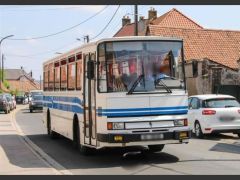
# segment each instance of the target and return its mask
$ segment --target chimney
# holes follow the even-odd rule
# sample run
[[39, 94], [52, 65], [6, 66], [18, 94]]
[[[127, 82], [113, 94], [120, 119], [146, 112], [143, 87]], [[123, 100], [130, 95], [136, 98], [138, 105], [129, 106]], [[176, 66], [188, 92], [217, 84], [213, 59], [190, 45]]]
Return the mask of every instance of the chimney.
[[158, 18], [157, 17], [157, 12], [152, 6], [148, 12], [148, 19], [151, 20]]
[[30, 72], [30, 76], [32, 77], [33, 73], [32, 74], [32, 69]]
[[131, 23], [131, 21], [129, 17], [127, 16], [123, 16], [122, 21], [122, 27], [126, 25]]
[[21, 66], [21, 70], [23, 70], [23, 66]]

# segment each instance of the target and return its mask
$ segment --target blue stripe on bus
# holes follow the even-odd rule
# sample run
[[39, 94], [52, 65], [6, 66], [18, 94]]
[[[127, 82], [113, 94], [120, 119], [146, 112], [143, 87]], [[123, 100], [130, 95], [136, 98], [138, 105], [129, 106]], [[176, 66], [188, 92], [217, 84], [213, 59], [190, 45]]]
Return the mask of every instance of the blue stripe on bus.
[[116, 117], [125, 117], [142, 116], [159, 115], [180, 115], [187, 114], [188, 110], [174, 110], [176, 111], [172, 110], [174, 111], [162, 111], [158, 112], [160, 111], [150, 112], [152, 111], [144, 112], [136, 112], [132, 113], [128, 112], [120, 113], [98, 113], [99, 116]]
[[102, 109], [101, 111], [104, 113], [112, 112], [116, 112], [129, 111], [129, 112], [134, 111], [149, 111], [164, 110], [173, 110], [182, 109], [186, 109], [189, 107], [185, 106], [173, 106], [169, 107], [159, 107], [143, 108], [136, 108], [120, 109]]
[[[174, 106], [170, 107], [160, 107], [144, 108], [114, 109], [97, 109], [97, 114], [98, 116], [117, 117], [125, 117], [138, 116], [159, 115], [170, 115], [183, 114], [187, 114], [188, 111], [187, 106]], [[78, 106], [79, 105], [63, 104], [60, 102], [55, 102], [58, 101], [74, 103], [81, 105], [81, 99], [77, 97], [71, 97], [51, 96], [44, 96], [44, 98], [43, 98], [45, 102], [43, 103], [44, 107], [45, 107], [67, 111], [77, 113], [83, 113], [83, 108]]]

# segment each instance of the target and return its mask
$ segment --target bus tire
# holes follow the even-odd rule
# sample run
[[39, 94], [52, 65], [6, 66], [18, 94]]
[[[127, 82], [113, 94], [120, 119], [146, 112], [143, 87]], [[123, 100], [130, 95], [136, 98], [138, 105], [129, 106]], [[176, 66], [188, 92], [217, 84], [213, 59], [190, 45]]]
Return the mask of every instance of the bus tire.
[[92, 151], [91, 152], [91, 148], [87, 147], [88, 146], [81, 145], [80, 140], [80, 130], [79, 132], [80, 127], [78, 119], [78, 116], [75, 114], [73, 118], [73, 145], [75, 149], [79, 150], [81, 154], [86, 155], [90, 155]]
[[50, 112], [48, 108], [47, 113], [47, 134], [51, 137], [49, 138], [55, 139], [59, 137], [59, 134], [52, 130], [51, 127], [51, 121]]
[[73, 118], [73, 145], [75, 149], [80, 149], [80, 138], [79, 125], [78, 118], [76, 114], [75, 114]]
[[163, 147], [164, 149], [165, 144], [161, 144], [159, 145], [148, 145], [149, 151], [151, 152], [155, 152], [162, 151]]

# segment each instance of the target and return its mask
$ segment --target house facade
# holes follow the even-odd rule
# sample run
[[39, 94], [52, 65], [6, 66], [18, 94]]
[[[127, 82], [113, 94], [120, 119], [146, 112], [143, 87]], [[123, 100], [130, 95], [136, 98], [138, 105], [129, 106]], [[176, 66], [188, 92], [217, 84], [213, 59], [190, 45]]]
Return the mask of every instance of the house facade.
[[[157, 16], [157, 11], [153, 8], [148, 11], [148, 18], [140, 17], [138, 24], [139, 30], [139, 35], [148, 36], [158, 36], [179, 38], [183, 39], [184, 45], [185, 70], [186, 72], [187, 86], [189, 95], [216, 93], [222, 93], [231, 94], [240, 97], [240, 93], [236, 95], [233, 93], [237, 93], [239, 87], [240, 81], [239, 63], [240, 59], [240, 31], [236, 31], [216, 29], [208, 29], [201, 26], [180, 12], [176, 9], [173, 9], [166, 13], [158, 17]], [[129, 17], [123, 17], [123, 25], [118, 32], [114, 35], [115, 37], [122, 36], [130, 36], [134, 35], [134, 23], [131, 23]], [[230, 92], [235, 86], [236, 92]]]
[[23, 68], [20, 69], [6, 69], [4, 70], [5, 74], [5, 80], [7, 80], [9, 82], [10, 88], [9, 90], [11, 91], [15, 91], [22, 92], [26, 93], [32, 90], [36, 90], [40, 89], [40, 85], [39, 82], [35, 81], [32, 76], [32, 72], [28, 73], [27, 74]]

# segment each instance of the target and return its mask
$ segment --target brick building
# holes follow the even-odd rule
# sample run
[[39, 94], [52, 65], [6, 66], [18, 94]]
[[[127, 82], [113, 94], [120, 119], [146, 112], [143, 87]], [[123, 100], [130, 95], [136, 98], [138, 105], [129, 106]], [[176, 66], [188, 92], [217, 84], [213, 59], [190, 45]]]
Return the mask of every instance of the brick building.
[[[188, 90], [190, 95], [197, 94], [215, 93], [220, 90], [220, 92], [232, 94], [240, 98], [240, 93], [237, 95], [237, 89], [240, 82], [239, 64], [240, 58], [240, 31], [225, 30], [217, 29], [207, 29], [201, 26], [180, 12], [176, 9], [173, 9], [166, 13], [158, 17], [157, 16], [157, 11], [153, 8], [148, 11], [148, 18], [140, 17], [138, 23], [139, 35], [148, 36], [154, 36], [175, 37], [183, 39], [184, 43], [184, 57], [186, 61], [185, 65]], [[128, 17], [123, 17], [122, 22], [122, 26], [118, 32], [113, 36], [130, 36], [134, 35], [134, 23], [132, 23]], [[235, 92], [232, 90], [235, 85]]]
[[11, 92], [12, 91], [18, 90], [20, 92], [28, 92], [31, 90], [35, 90], [40, 89], [40, 83], [36, 81], [32, 78], [32, 72], [28, 73], [27, 74], [23, 68], [19, 69], [6, 69], [4, 70], [5, 74], [5, 78], [9, 83]]

